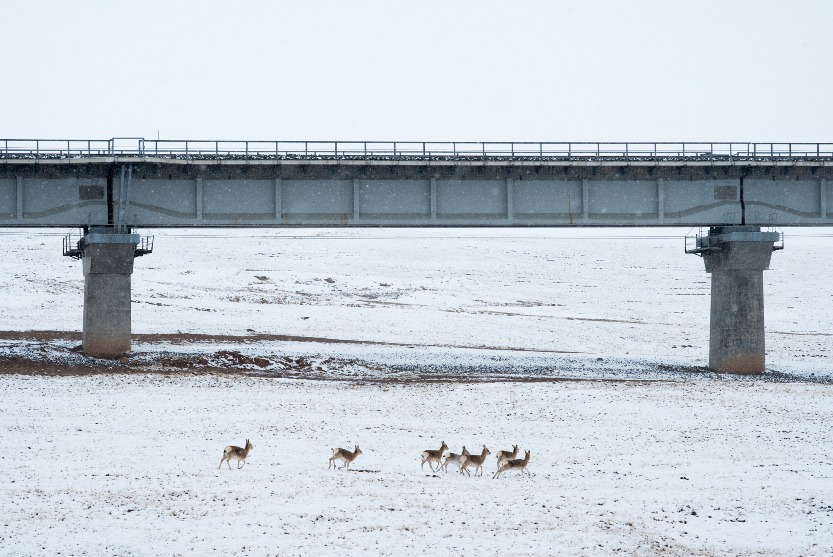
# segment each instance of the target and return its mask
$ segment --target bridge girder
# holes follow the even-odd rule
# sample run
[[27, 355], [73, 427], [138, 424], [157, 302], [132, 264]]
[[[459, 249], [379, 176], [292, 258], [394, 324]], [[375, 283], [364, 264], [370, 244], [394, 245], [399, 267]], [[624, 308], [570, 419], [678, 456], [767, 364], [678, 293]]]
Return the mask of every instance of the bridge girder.
[[704, 226], [749, 224], [771, 226], [833, 226], [833, 167], [826, 161], [798, 161], [787, 165], [777, 161], [748, 161], [744, 163], [681, 161], [488, 161], [234, 160], [193, 160], [145, 157], [104, 157], [97, 159], [0, 160], [0, 227], [67, 227], [123, 224], [136, 227], [433, 226]]

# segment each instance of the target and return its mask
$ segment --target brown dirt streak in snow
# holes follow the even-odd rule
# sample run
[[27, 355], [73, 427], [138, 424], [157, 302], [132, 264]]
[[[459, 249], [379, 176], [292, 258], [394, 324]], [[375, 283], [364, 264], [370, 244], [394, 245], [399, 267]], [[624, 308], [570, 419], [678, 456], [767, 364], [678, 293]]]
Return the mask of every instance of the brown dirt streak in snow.
[[311, 381], [328, 381], [361, 384], [386, 384], [390, 385], [423, 384], [471, 384], [494, 383], [552, 383], [575, 382], [620, 383], [631, 385], [641, 385], [659, 383], [677, 383], [671, 380], [584, 378], [546, 377], [503, 377], [484, 375], [479, 377], [437, 374], [433, 375], [423, 374], [406, 377], [347, 377], [325, 373], [317, 374], [300, 373], [294, 370], [274, 371], [263, 373], [251, 370], [239, 370], [209, 367], [163, 368], [132, 367], [128, 365], [120, 365], [108, 366], [93, 362], [89, 365], [77, 364], [66, 364], [17, 358], [0, 359], [0, 375], [61, 376], [125, 375], [204, 376], [243, 377], [257, 379], [293, 379]]
[[772, 331], [768, 334], [773, 334], [795, 336], [833, 336], [833, 333], [819, 333], [815, 332], [811, 333], [789, 332]]
[[[174, 344], [201, 343], [267, 342], [303, 342], [333, 344], [377, 345], [384, 346], [450, 348], [544, 353], [563, 354], [576, 354], [581, 353], [574, 351], [552, 350], [528, 348], [491, 346], [447, 345], [440, 344], [430, 345], [416, 343], [371, 341], [350, 339], [336, 339], [321, 337], [310, 337], [289, 335], [267, 334], [235, 335], [214, 335], [191, 333], [168, 333], [164, 334], [132, 334], [133, 341], [150, 343], [159, 342], [168, 342]], [[65, 331], [0, 331], [0, 340], [30, 340], [47, 341], [60, 340], [81, 341], [81, 333]]]
[[41, 331], [0, 331], [0, 339], [5, 340], [34, 340], [43, 341], [62, 340], [81, 341], [82, 337], [81, 332], [54, 331], [47, 330]]
[[50, 361], [40, 360], [32, 360], [14, 357], [16, 358], [6, 358], [0, 359], [0, 375], [33, 375], [56, 376], [68, 376], [89, 375], [107, 373], [117, 373], [123, 370], [99, 365], [77, 365], [58, 363]]
[[568, 317], [562, 317], [562, 319], [569, 320], [584, 321], [593, 322], [612, 323], [635, 324], [647, 324], [640, 321], [626, 320], [622, 320], [599, 318], [590, 318]]
[[525, 317], [545, 319], [555, 319], [581, 321], [608, 323], [618, 323], [638, 325], [649, 324], [642, 321], [632, 320], [622, 320], [602, 318], [589, 318], [531, 314], [523, 313], [511, 312], [496, 310], [463, 310], [459, 313], [467, 313], [481, 315], [495, 315], [515, 317]]

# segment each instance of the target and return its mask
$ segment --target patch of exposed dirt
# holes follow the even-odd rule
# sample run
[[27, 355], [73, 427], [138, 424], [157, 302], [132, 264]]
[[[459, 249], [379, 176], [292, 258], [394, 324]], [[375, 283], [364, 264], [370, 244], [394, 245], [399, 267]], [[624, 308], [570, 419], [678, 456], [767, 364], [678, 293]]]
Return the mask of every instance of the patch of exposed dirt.
[[[0, 340], [10, 341], [0, 348], [0, 375], [11, 374], [56, 376], [135, 373], [193, 375], [219, 374], [233, 376], [339, 381], [361, 383], [548, 383], [568, 381], [605, 382], [637, 384], [656, 381], [735, 380], [778, 382], [804, 382], [833, 384], [830, 377], [801, 376], [772, 371], [756, 376], [732, 376], [714, 373], [702, 367], [643, 361], [558, 356], [530, 362], [506, 357], [481, 359], [475, 364], [464, 361], [412, 362], [408, 363], [372, 362], [344, 356], [322, 355], [313, 352], [304, 355], [269, 352], [275, 348], [251, 346], [251, 340], [283, 340], [295, 338], [277, 335], [228, 336], [183, 334], [159, 335], [134, 335], [145, 344], [140, 351], [112, 359], [86, 357], [73, 343], [80, 340], [80, 334], [56, 331], [30, 331], [26, 332], [0, 332]], [[214, 342], [238, 343], [242, 348], [205, 351], [205, 344]], [[153, 348], [153, 339], [159, 340], [165, 348]], [[470, 349], [496, 350], [495, 347], [478, 346]], [[182, 349], [171, 350], [170, 344], [184, 345]], [[339, 343], [329, 339], [316, 339], [320, 342]], [[361, 344], [374, 344], [357, 341], [340, 341]], [[193, 342], [193, 348], [188, 348], [188, 340]], [[253, 348], [261, 351], [253, 354]]]
[[[332, 344], [348, 344], [386, 346], [413, 347], [415, 343], [404, 343], [347, 339], [338, 339], [322, 337], [312, 337], [289, 335], [254, 333], [246, 335], [214, 335], [191, 333], [169, 333], [165, 334], [133, 334], [132, 339], [136, 342], [152, 343], [163, 342], [178, 345], [183, 345], [199, 343], [207, 344], [230, 343], [275, 342], [302, 342]], [[81, 341], [82, 337], [80, 332], [40, 330], [42, 331], [0, 331], [0, 340], [32, 340], [46, 342], [59, 340], [74, 341]], [[426, 345], [420, 344], [419, 347], [438, 348], [459, 348], [464, 349], [561, 354], [578, 354], [581, 352], [554, 350], [533, 349], [518, 347], [508, 347], [477, 345]]]
[[[0, 351], [0, 374], [64, 376], [147, 373], [169, 375], [194, 375], [217, 374], [239, 376], [346, 381], [361, 383], [467, 383], [490, 382], [549, 382], [599, 380], [594, 378], [544, 377], [531, 372], [528, 376], [514, 369], [509, 373], [498, 369], [475, 369], [465, 366], [442, 366], [438, 367], [415, 365], [400, 366], [374, 363], [348, 358], [277, 354], [247, 354], [231, 349], [195, 353], [146, 350], [112, 359], [91, 358], [84, 355], [75, 347], [68, 347], [65, 340], [76, 340], [75, 335], [63, 335], [52, 332], [40, 332], [36, 334], [18, 333], [10, 336], [21, 336], [20, 345]], [[62, 337], [50, 343], [47, 339], [54, 336]]]

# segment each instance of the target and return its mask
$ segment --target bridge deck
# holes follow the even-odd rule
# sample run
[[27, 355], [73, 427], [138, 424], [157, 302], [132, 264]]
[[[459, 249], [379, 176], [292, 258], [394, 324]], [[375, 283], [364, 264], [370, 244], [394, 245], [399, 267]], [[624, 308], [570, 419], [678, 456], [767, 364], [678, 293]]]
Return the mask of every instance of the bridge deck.
[[79, 140], [0, 140], [0, 226], [41, 226], [64, 227], [117, 224], [136, 227], [423, 226], [698, 226], [745, 224], [772, 226], [833, 225], [833, 144], [675, 143], [458, 143], [153, 141], [119, 138], [105, 141]]

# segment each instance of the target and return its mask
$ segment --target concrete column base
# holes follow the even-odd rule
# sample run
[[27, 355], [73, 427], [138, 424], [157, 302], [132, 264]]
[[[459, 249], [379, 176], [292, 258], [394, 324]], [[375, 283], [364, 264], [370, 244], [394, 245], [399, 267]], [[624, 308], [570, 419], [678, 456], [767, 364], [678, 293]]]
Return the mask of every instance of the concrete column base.
[[96, 357], [117, 357], [131, 351], [131, 276], [133, 269], [133, 262], [138, 236], [129, 234], [89, 234], [84, 238], [83, 263], [85, 282], [82, 345], [84, 354]]
[[713, 371], [734, 373], [757, 374], [765, 372], [765, 345], [763, 271], [769, 267], [774, 244], [779, 238], [778, 233], [761, 232], [758, 226], [712, 227], [706, 243], [712, 250], [703, 253], [706, 271], [711, 273], [711, 304], [709, 366]]
[[712, 273], [709, 366], [713, 371], [754, 374], [765, 372], [765, 341], [763, 283], [763, 271], [719, 271]]

